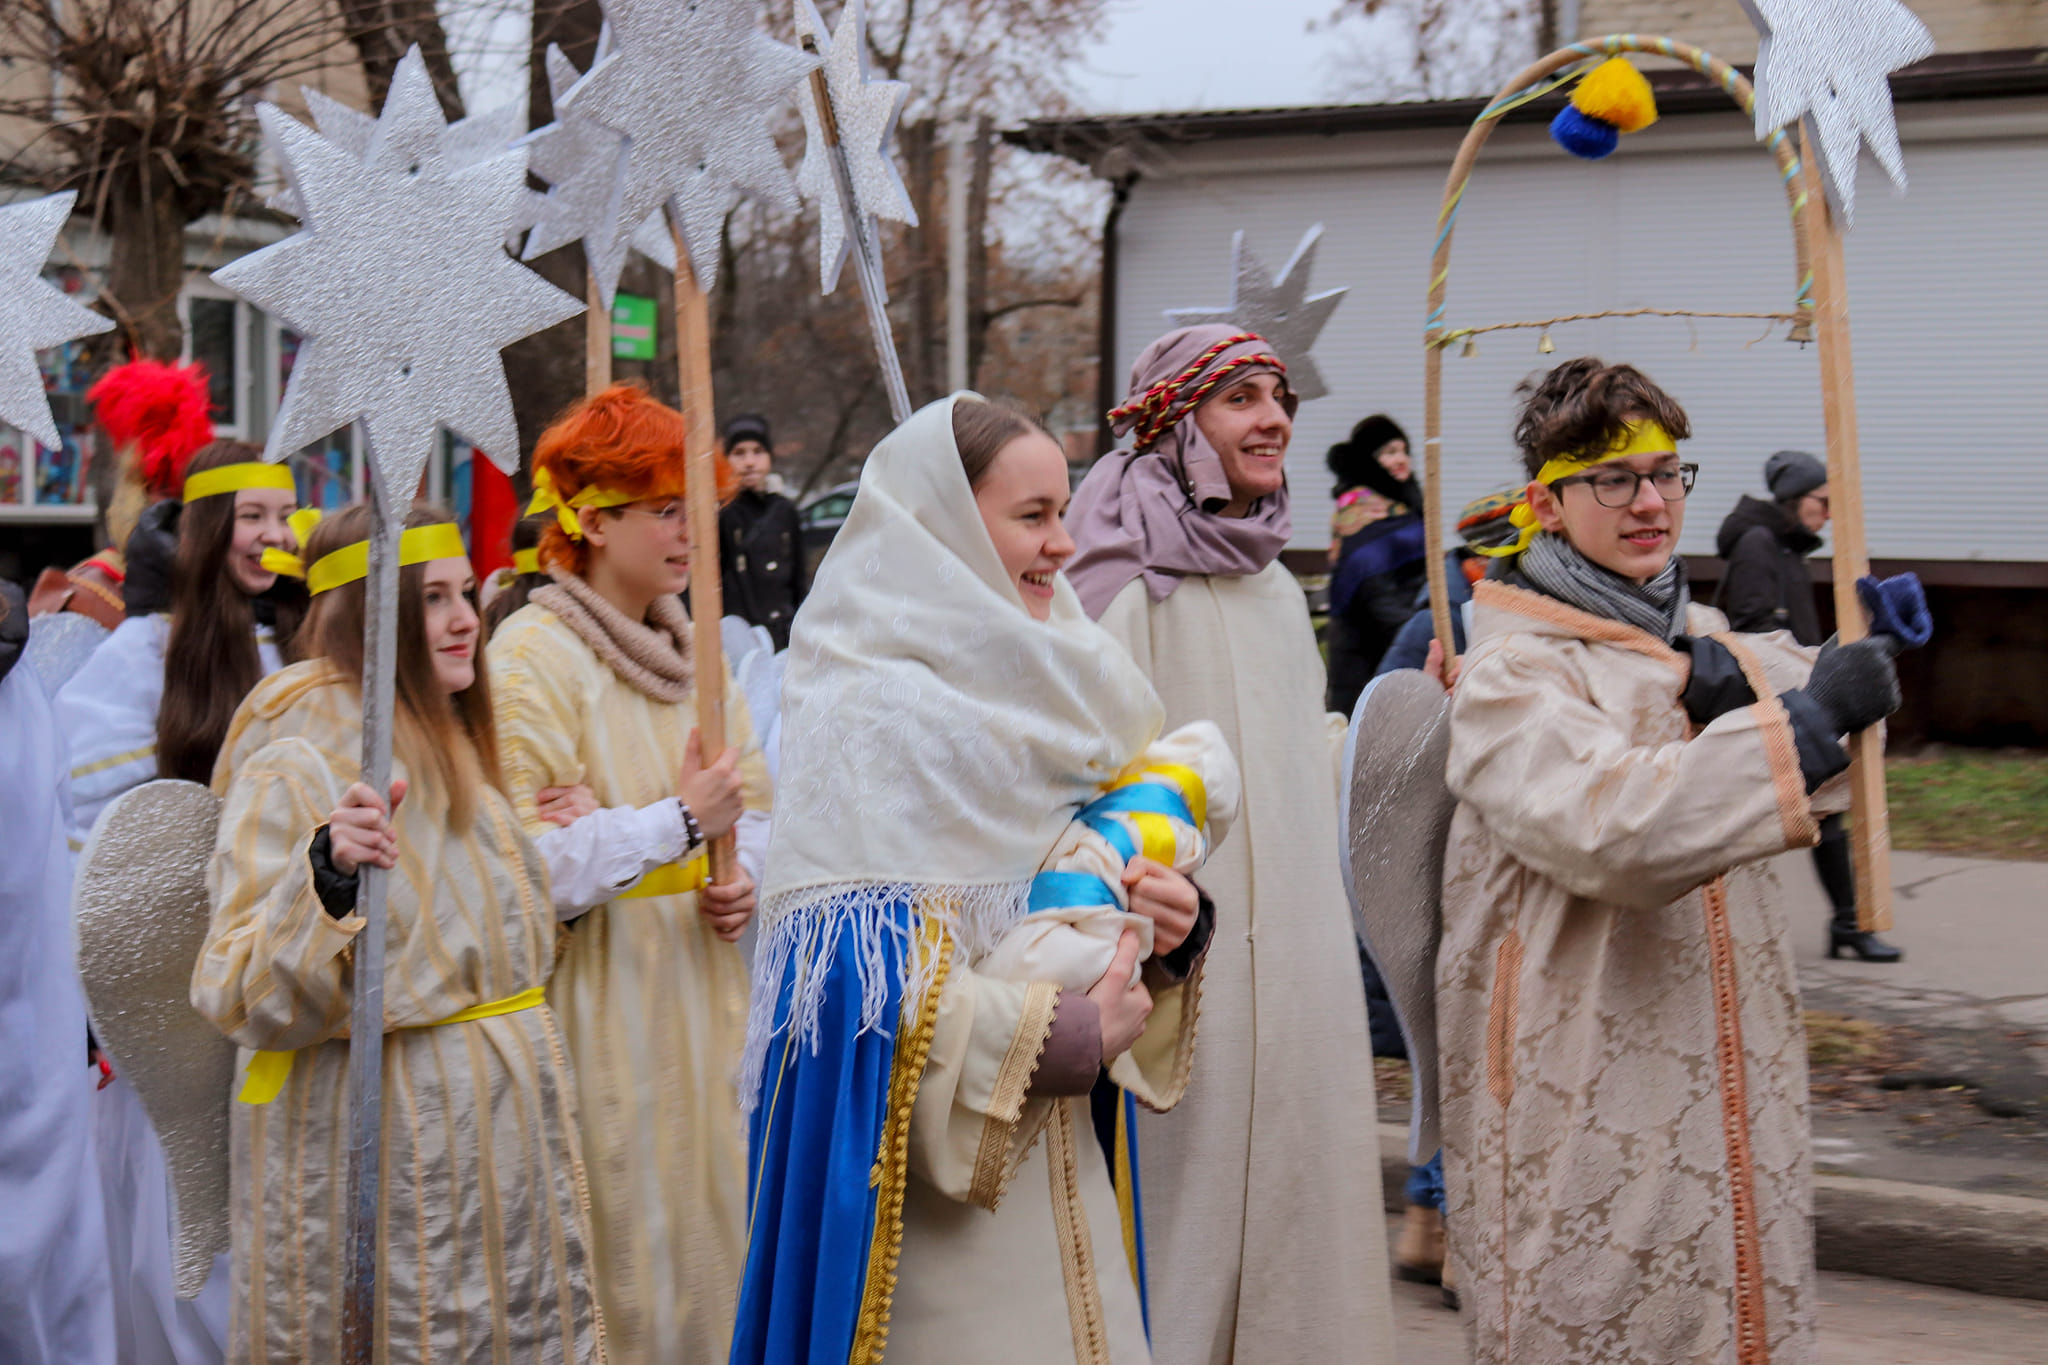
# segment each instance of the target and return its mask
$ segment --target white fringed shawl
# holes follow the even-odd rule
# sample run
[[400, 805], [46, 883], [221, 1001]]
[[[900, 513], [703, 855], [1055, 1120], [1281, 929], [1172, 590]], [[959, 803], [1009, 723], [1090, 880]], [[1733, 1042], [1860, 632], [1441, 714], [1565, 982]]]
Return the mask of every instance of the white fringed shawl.
[[[782, 763], [764, 886], [743, 1094], [752, 1100], [769, 1037], [789, 1027], [814, 1040], [823, 973], [800, 979], [784, 1014], [776, 994], [788, 962], [825, 964], [845, 932], [857, 934], [864, 1029], [889, 1027], [886, 940], [904, 928], [892, 910], [908, 898], [928, 917], [943, 914], [965, 961], [976, 961], [1023, 915], [1028, 884], [1078, 806], [1137, 757], [1162, 728], [1163, 708], [1147, 679], [1118, 642], [1089, 619], [1062, 576], [1048, 622], [1033, 621], [995, 554], [963, 470], [951, 429], [955, 395], [918, 411], [871, 453], [858, 495], [794, 623], [782, 704]], [[926, 983], [913, 965], [903, 992], [916, 1001]], [[918, 962], [906, 944], [899, 960]]]

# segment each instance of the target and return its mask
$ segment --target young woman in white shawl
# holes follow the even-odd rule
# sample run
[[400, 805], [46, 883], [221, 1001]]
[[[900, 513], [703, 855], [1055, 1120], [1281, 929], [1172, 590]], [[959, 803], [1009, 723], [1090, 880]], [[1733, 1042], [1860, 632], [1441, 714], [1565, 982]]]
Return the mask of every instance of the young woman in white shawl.
[[1090, 1128], [1089, 1093], [1101, 1071], [1149, 1107], [1169, 1108], [1184, 1090], [1191, 1063], [1201, 957], [1212, 918], [1185, 877], [1139, 858], [1124, 873], [1130, 911], [1152, 921], [1154, 955], [1134, 982], [1139, 935], [1128, 935], [1102, 978], [1086, 992], [977, 970], [1027, 914], [1035, 877], [1077, 810], [1116, 784], [1160, 734], [1163, 708], [1127, 655], [1087, 618], [1058, 569], [1073, 549], [1060, 521], [1069, 489], [1059, 446], [1029, 419], [965, 393], [924, 408], [872, 452], [858, 496], [795, 623], [784, 700], [784, 765], [769, 855], [743, 1093], [751, 1111], [750, 1238], [732, 1361], [771, 1362], [921, 1361], [1138, 1363], [1149, 1359], [1132, 1219]]

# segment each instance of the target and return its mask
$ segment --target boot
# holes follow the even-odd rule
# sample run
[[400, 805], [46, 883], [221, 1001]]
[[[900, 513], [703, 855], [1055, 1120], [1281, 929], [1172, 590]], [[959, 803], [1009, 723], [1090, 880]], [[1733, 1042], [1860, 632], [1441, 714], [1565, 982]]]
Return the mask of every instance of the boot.
[[1443, 1305], [1448, 1310], [1456, 1312], [1460, 1309], [1460, 1296], [1456, 1285], [1453, 1264], [1446, 1258], [1443, 1264], [1440, 1285], [1440, 1292]]
[[1834, 960], [1845, 951], [1862, 961], [1876, 963], [1896, 963], [1903, 959], [1902, 949], [1885, 941], [1877, 933], [1858, 930], [1855, 906], [1836, 907], [1831, 924], [1828, 957]]
[[1412, 1204], [1407, 1207], [1395, 1254], [1397, 1274], [1403, 1280], [1422, 1283], [1438, 1283], [1445, 1271], [1445, 1253], [1446, 1237], [1444, 1217], [1441, 1211]]

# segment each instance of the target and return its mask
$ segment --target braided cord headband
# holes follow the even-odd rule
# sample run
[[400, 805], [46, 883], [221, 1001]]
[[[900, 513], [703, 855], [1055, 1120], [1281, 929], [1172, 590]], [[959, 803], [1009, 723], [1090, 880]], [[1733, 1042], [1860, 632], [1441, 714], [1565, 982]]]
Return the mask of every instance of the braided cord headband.
[[[1242, 344], [1266, 341], [1257, 333], [1243, 333], [1226, 338], [1205, 351], [1179, 373], [1147, 388], [1139, 398], [1111, 410], [1107, 417], [1113, 426], [1128, 418], [1139, 418], [1134, 427], [1135, 449], [1141, 453], [1150, 448], [1215, 390], [1227, 376], [1248, 365], [1259, 365], [1286, 375], [1286, 365], [1270, 352], [1237, 357], [1203, 378], [1204, 368], [1225, 351]], [[1182, 388], [1202, 376], [1202, 382], [1183, 395]]]

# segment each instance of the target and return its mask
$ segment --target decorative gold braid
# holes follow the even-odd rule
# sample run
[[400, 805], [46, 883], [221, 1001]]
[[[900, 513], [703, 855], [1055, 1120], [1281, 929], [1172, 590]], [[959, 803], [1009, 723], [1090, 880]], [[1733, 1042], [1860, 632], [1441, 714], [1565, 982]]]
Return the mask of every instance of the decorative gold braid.
[[870, 1180], [877, 1190], [876, 1220], [857, 1324], [849, 1356], [849, 1365], [879, 1365], [885, 1348], [903, 1237], [903, 1213], [907, 1176], [911, 1118], [922, 1074], [927, 1065], [942, 992], [949, 972], [953, 943], [940, 920], [928, 917], [921, 928], [918, 946], [919, 955], [936, 954], [937, 963], [910, 1028], [899, 1032], [890, 1084], [889, 1108]]

